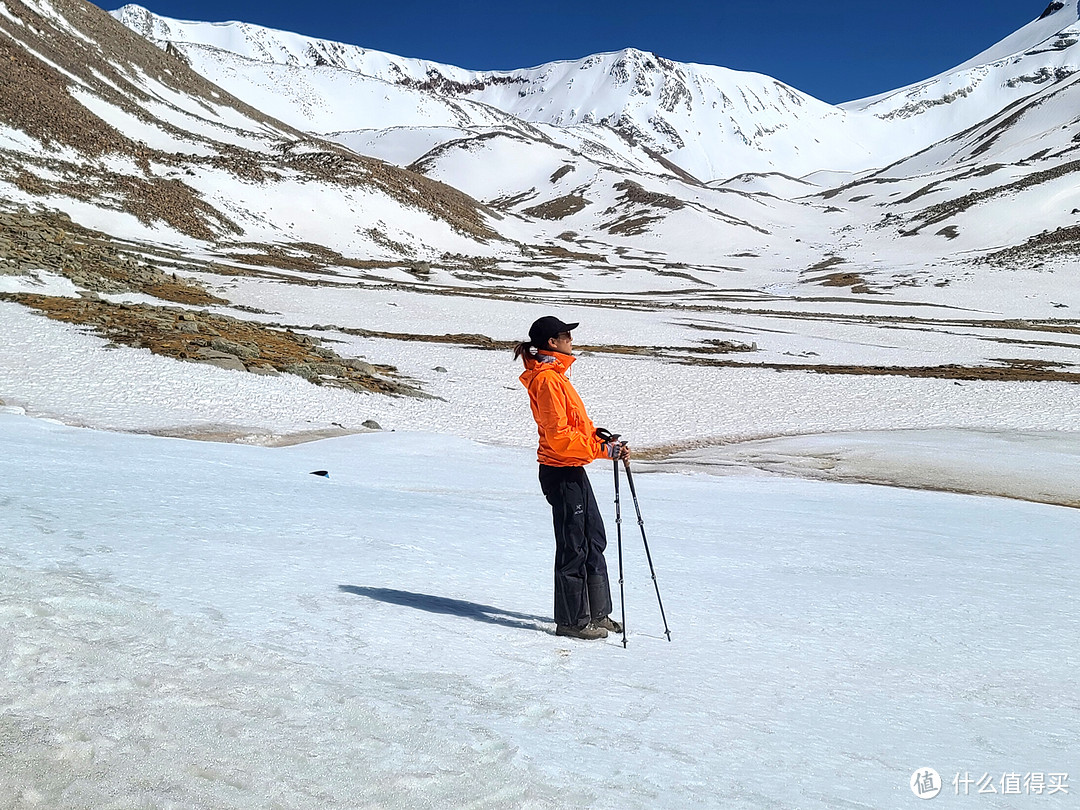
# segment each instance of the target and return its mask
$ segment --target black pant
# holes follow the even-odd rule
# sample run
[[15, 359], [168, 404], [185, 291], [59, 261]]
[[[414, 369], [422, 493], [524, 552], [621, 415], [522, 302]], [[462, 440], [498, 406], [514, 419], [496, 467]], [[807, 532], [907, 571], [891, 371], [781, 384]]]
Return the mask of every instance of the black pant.
[[552, 508], [556, 548], [554, 571], [554, 614], [556, 624], [581, 628], [592, 620], [609, 615], [612, 609], [610, 589], [604, 552], [607, 542], [603, 521], [592, 489], [583, 467], [556, 467], [540, 464], [539, 476], [542, 491]]

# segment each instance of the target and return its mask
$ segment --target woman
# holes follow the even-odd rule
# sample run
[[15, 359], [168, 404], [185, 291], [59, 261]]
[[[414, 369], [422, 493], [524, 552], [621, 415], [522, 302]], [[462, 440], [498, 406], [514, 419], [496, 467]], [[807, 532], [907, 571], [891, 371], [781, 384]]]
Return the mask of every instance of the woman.
[[522, 359], [526, 369], [519, 379], [529, 392], [532, 411], [539, 430], [539, 479], [544, 496], [552, 507], [556, 545], [554, 576], [554, 610], [557, 635], [589, 640], [606, 638], [608, 631], [621, 632], [621, 626], [610, 618], [612, 607], [605, 557], [606, 537], [603, 521], [583, 466], [598, 458], [627, 459], [630, 454], [627, 444], [601, 440], [568, 376], [573, 361], [571, 333], [579, 324], [568, 324], [548, 315], [531, 324], [528, 341], [516, 345], [513, 357]]

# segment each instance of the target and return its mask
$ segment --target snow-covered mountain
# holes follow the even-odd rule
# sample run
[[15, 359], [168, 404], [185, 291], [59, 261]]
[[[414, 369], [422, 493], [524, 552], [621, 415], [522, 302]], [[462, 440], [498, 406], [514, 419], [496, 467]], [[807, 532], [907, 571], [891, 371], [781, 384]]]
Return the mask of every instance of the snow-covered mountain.
[[[869, 109], [883, 118], [905, 118], [921, 114], [928, 109], [953, 106], [955, 100], [982, 93], [985, 107], [1002, 106], [1001, 99], [1017, 96], [1007, 91], [1023, 90], [1024, 85], [1043, 85], [1077, 72], [1077, 54], [1074, 48], [1080, 35], [1077, 24], [1080, 17], [1075, 0], [1053, 0], [1037, 19], [961, 64], [936, 76], [900, 89], [842, 105], [846, 109]], [[993, 93], [1005, 93], [994, 99]]]
[[[766, 76], [708, 66], [682, 64], [633, 49], [508, 72], [477, 72], [241, 23], [213, 24], [184, 22], [160, 17], [138, 6], [126, 6], [113, 14], [128, 26], [156, 42], [176, 48], [201, 73], [250, 97], [274, 95], [276, 113], [302, 128], [322, 132], [418, 125], [484, 126], [501, 112], [523, 122], [586, 130], [599, 127], [613, 130], [626, 140], [661, 153], [696, 178], [708, 180], [750, 170], [780, 170], [805, 173], [822, 167], [860, 169], [873, 159], [866, 145], [850, 135], [845, 113]], [[801, 137], [808, 128], [822, 132], [817, 141]], [[349, 94], [351, 110], [339, 102]]]
[[[240, 245], [265, 242], [324, 243], [332, 232], [340, 249], [373, 257], [400, 257], [402, 250], [387, 251], [389, 242], [408, 245], [417, 258], [433, 258], [444, 252], [484, 252], [488, 240], [499, 240], [475, 202], [456, 191], [301, 132], [249, 105], [192, 71], [180, 58], [150, 45], [95, 7], [77, 0], [10, 0], [0, 18], [5, 55], [0, 73], [5, 88], [0, 100], [0, 181], [8, 185], [7, 201], [21, 204], [45, 196], [57, 199], [57, 207], [95, 227], [105, 224], [114, 233], [178, 244]], [[319, 219], [297, 215], [319, 210]], [[253, 185], [261, 190], [256, 196], [244, 192]]]
[[798, 177], [819, 170], [857, 171], [884, 166], [974, 125], [998, 109], [1080, 69], [1076, 1], [1053, 4], [1042, 17], [959, 67], [911, 87], [836, 108], [766, 76], [704, 65], [684, 64], [633, 49], [513, 71], [477, 72], [241, 23], [198, 23], [168, 19], [131, 4], [113, 13], [124, 23], [154, 41], [179, 50], [199, 72], [244, 97], [269, 103], [277, 116], [304, 130], [324, 132], [409, 126], [483, 126], [495, 123], [499, 111], [523, 122], [586, 130], [602, 126], [657, 152], [703, 182], [749, 172], [780, 172]]

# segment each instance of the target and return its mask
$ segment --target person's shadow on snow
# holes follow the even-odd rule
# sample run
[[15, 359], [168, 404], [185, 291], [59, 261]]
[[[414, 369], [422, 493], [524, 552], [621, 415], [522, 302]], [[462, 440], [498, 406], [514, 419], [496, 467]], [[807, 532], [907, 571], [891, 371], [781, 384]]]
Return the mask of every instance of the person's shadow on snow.
[[550, 618], [504, 610], [500, 608], [457, 599], [385, 588], [377, 588], [347, 585], [338, 585], [339, 591], [384, 602], [422, 610], [433, 613], [452, 615], [513, 628], [547, 631], [545, 625], [551, 622]]

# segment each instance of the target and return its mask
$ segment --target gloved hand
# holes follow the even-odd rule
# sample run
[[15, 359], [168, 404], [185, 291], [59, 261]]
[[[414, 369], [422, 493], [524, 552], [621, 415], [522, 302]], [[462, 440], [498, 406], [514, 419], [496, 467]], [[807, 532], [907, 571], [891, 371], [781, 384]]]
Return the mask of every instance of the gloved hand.
[[628, 444], [617, 440], [611, 440], [604, 443], [603, 447], [606, 457], [610, 459], [620, 459], [624, 460], [629, 458], [630, 452]]

